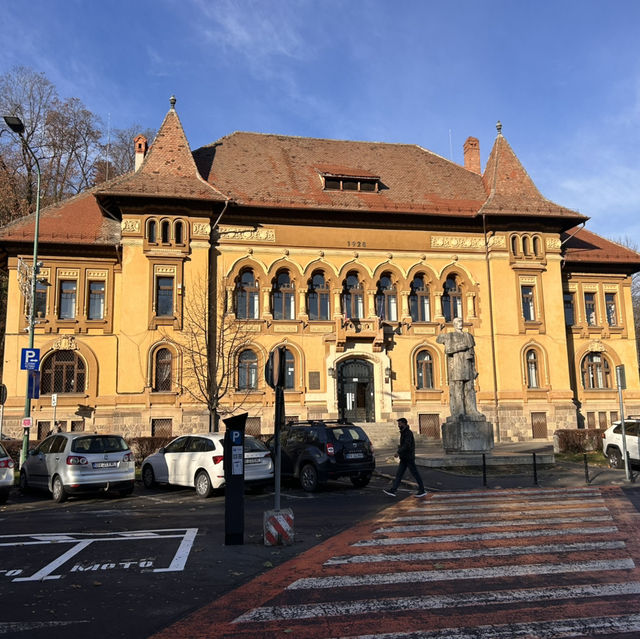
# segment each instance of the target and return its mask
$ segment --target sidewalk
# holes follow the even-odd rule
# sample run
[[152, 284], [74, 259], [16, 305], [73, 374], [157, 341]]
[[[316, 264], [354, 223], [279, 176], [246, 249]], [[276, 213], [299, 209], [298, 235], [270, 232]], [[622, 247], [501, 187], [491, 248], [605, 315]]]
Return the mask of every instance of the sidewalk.
[[[623, 486], [632, 488], [640, 485], [627, 481], [624, 470], [588, 465], [588, 483], [584, 464], [555, 460], [552, 442], [542, 441], [497, 443], [493, 451], [486, 454], [486, 485], [482, 471], [482, 455], [463, 456], [445, 454], [440, 442], [425, 442], [416, 438], [416, 463], [427, 489], [433, 491], [453, 491], [489, 488], [530, 488], [535, 486], [548, 487]], [[376, 448], [376, 472], [391, 481], [395, 475], [397, 460], [393, 458], [395, 447]], [[407, 471], [403, 482], [412, 488], [416, 485]], [[533, 453], [536, 453], [536, 467], [534, 476]]]

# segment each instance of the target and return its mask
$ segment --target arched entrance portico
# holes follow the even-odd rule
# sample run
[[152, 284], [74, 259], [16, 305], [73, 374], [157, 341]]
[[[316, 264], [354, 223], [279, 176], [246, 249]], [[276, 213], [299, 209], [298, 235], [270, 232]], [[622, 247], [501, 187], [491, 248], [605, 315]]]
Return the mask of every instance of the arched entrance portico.
[[374, 399], [374, 386], [373, 365], [368, 361], [358, 358], [350, 358], [338, 363], [337, 372], [338, 400], [339, 418], [354, 422], [375, 422]]

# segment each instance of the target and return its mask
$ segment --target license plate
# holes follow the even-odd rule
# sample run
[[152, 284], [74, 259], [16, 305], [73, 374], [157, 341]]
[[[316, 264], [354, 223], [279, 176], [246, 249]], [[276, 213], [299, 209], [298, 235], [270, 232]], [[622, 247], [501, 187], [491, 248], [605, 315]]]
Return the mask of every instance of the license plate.
[[345, 456], [346, 459], [360, 459], [364, 457], [364, 453], [355, 452], [357, 453], [346, 453]]
[[257, 458], [247, 458], [249, 459], [245, 459], [245, 463], [248, 464], [255, 464], [260, 463], [261, 459]]
[[92, 468], [112, 468], [117, 467], [117, 462], [113, 461], [111, 462], [93, 462], [92, 466], [94, 467]]

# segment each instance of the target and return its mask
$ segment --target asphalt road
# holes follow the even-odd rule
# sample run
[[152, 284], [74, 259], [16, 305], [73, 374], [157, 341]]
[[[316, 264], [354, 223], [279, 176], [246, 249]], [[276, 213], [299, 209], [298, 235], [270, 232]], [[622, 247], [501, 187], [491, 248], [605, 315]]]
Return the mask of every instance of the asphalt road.
[[294, 510], [294, 543], [290, 546], [265, 546], [263, 542], [263, 514], [274, 507], [274, 492], [246, 493], [244, 513], [245, 532], [243, 545], [225, 546], [225, 499], [219, 495], [203, 501], [191, 489], [161, 488], [147, 490], [139, 484], [131, 498], [102, 496], [73, 499], [58, 505], [44, 494], [13, 491], [8, 504], [0, 508], [0, 636], [57, 639], [79, 632], [92, 638], [146, 637], [261, 574], [381, 510], [390, 502], [381, 489], [388, 482], [376, 476], [368, 487], [355, 490], [348, 481], [332, 482], [318, 493], [307, 494], [294, 485], [284, 485], [280, 507]]

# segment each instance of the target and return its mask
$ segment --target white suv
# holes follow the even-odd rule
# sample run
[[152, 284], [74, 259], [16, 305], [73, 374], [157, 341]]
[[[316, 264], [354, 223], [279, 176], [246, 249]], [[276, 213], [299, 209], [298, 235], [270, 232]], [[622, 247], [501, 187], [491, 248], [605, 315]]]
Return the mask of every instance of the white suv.
[[[624, 468], [623, 455], [622, 425], [621, 421], [617, 421], [603, 433], [603, 452], [608, 459], [609, 463], [612, 468]], [[626, 448], [631, 461], [640, 461], [640, 448], [639, 444], [640, 426], [640, 419], [635, 418], [625, 419]]]

